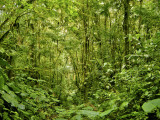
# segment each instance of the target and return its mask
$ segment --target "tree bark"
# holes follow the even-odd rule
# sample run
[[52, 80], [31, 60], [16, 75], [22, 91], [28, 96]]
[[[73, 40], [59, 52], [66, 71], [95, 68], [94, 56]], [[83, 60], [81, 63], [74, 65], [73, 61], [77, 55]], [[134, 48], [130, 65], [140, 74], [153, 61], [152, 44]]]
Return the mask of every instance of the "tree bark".
[[129, 64], [128, 57], [127, 57], [129, 54], [129, 1], [131, 0], [124, 0], [124, 19], [123, 26], [125, 38], [125, 64], [127, 70]]

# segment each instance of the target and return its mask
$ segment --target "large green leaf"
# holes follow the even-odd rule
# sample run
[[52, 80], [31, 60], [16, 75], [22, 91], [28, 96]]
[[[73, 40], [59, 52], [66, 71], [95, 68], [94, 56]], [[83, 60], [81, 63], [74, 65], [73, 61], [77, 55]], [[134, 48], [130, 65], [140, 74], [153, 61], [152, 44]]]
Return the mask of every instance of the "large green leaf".
[[143, 104], [142, 107], [143, 110], [148, 113], [152, 111], [157, 107], [155, 106], [149, 102], [147, 104], [147, 102]]
[[85, 115], [89, 117], [89, 118], [93, 118], [99, 115], [99, 112], [86, 110], [79, 110], [78, 114]]
[[3, 99], [9, 103], [11, 103], [11, 106], [17, 107], [18, 105], [18, 101], [13, 97], [7, 93], [4, 93], [2, 96]]
[[14, 91], [10, 90], [8, 86], [6, 85], [4, 85], [3, 90], [4, 90], [11, 96], [17, 99], [18, 99], [18, 97], [15, 93]]
[[[4, 100], [7, 101], [8, 103], [11, 103], [11, 106], [13, 106], [19, 108], [19, 109], [24, 110], [25, 109], [25, 106], [23, 104], [19, 104], [18, 100], [19, 100], [19, 97], [14, 92], [10, 90], [7, 85], [4, 85], [3, 88], [4, 91], [2, 95], [2, 97]], [[5, 91], [7, 91], [5, 92]], [[8, 92], [6, 93], [6, 92]]]
[[158, 99], [156, 99], [145, 102], [142, 106], [142, 108], [145, 112], [150, 113], [151, 112], [158, 107], [159, 109], [160, 107], [160, 98]]

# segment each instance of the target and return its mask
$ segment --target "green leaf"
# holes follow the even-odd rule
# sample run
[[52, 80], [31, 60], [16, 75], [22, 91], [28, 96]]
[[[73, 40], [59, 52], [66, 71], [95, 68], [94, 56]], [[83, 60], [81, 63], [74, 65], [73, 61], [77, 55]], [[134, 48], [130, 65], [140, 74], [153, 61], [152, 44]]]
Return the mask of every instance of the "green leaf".
[[80, 115], [75, 115], [74, 118], [73, 116], [71, 120], [82, 120], [82, 116]]
[[6, 84], [5, 86], [4, 84], [3, 90], [7, 91], [5, 92], [10, 92], [11, 91]]
[[37, 82], [47, 82], [44, 80], [38, 79]]
[[55, 99], [57, 98], [53, 98], [51, 99], [55, 102], [59, 102], [61, 100]]
[[128, 106], [128, 102], [123, 102], [120, 106], [120, 110], [122, 110], [126, 107]]
[[31, 97], [35, 99], [35, 98], [39, 96], [35, 93], [31, 93], [30, 96]]
[[3, 53], [1, 54], [5, 53], [4, 47], [3, 49], [1, 46], [0, 51], [0, 53]]
[[156, 107], [160, 108], [160, 97], [159, 99], [155, 99], [150, 102], [156, 106]]
[[9, 94], [5, 92], [2, 94], [2, 98], [7, 102], [11, 104], [11, 106], [16, 107], [23, 110], [25, 109], [25, 106], [23, 104], [19, 104], [16, 98], [16, 95], [12, 93], [14, 92], [12, 91], [11, 90], [11, 94]]
[[158, 107], [159, 109], [160, 107], [160, 98], [158, 99], [156, 99], [145, 102], [142, 106], [142, 108], [145, 112], [150, 113], [151, 112]]
[[67, 110], [57, 107], [55, 107], [56, 112], [59, 113], [66, 111]]
[[38, 80], [30, 77], [27, 77], [27, 79], [32, 81], [36, 81]]
[[15, 92], [10, 90], [7, 85], [4, 85], [3, 90], [4, 90], [12, 97], [16, 99], [18, 99], [18, 97], [15, 93]]
[[100, 116], [101, 117], [105, 116], [112, 112], [113, 110], [114, 109], [110, 109], [108, 110], [107, 110], [101, 113]]
[[2, 96], [3, 99], [9, 103], [11, 103], [11, 106], [17, 107], [18, 105], [18, 101], [13, 97], [7, 93], [4, 93]]
[[25, 105], [21, 104], [18, 104], [18, 108], [22, 110], [26, 109], [25, 108]]
[[28, 94], [23, 92], [20, 94], [23, 98], [24, 97], [28, 96]]
[[76, 115], [75, 118], [77, 120], [81, 120], [82, 119], [81, 115]]
[[44, 101], [47, 99], [45, 95], [40, 95], [38, 98], [39, 102]]
[[85, 115], [89, 117], [89, 118], [93, 118], [99, 115], [99, 112], [86, 110], [79, 110], [78, 114]]
[[143, 110], [148, 113], [152, 111], [157, 107], [155, 106], [149, 102], [148, 104], [147, 102], [143, 104], [142, 107]]
[[7, 83], [7, 85], [11, 88], [13, 88], [11, 89], [15, 92], [23, 92], [16, 86], [15, 82], [10, 82], [12, 83]]

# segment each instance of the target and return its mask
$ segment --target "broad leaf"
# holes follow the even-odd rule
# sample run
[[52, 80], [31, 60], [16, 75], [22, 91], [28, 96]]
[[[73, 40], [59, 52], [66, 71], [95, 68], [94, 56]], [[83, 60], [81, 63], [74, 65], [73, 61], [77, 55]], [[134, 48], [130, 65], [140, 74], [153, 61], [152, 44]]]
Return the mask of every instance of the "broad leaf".
[[158, 107], [159, 109], [160, 107], [160, 99], [153, 99], [155, 100], [151, 100], [146, 102], [142, 105], [142, 108], [145, 112], [150, 113], [151, 112]]
[[153, 110], [157, 107], [155, 106], [149, 102], [147, 104], [147, 102], [143, 104], [142, 107], [143, 110], [148, 113], [153, 111]]
[[16, 107], [22, 110], [26, 109], [24, 108], [26, 107], [22, 104], [19, 104], [16, 98], [15, 99], [16, 96], [15, 95], [11, 93], [12, 94], [9, 94], [5, 92], [4, 92], [2, 96], [3, 99], [7, 102], [11, 104], [11, 106]]
[[85, 115], [89, 117], [89, 118], [93, 118], [99, 115], [99, 112], [86, 110], [79, 110], [78, 114]]
[[2, 96], [3, 99], [9, 103], [11, 103], [11, 106], [17, 107], [18, 106], [18, 102], [15, 98], [10, 95], [6, 93], [5, 92]]

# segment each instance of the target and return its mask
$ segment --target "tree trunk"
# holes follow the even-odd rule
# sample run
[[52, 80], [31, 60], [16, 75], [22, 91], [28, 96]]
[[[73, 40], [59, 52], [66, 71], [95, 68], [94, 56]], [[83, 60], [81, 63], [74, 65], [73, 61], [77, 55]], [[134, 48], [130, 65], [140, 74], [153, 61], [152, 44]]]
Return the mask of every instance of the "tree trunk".
[[84, 6], [83, 6], [82, 10], [83, 8], [83, 14], [84, 12], [83, 16], [83, 20], [84, 34], [84, 39], [83, 54], [82, 52], [83, 56], [83, 69], [82, 67], [83, 73], [83, 90], [81, 91], [84, 91], [84, 101], [87, 102], [88, 100], [88, 84], [87, 86], [88, 80], [86, 79], [87, 77], [88, 68], [89, 54], [89, 38], [88, 34], [89, 22], [89, 17], [85, 15], [88, 14], [88, 10], [89, 6], [88, 0], [87, 0], [86, 7], [85, 9], [85, 1], [83, 1]]
[[125, 62], [126, 70], [128, 67], [129, 63], [128, 59], [129, 51], [129, 1], [131, 0], [124, 0], [124, 20], [123, 24], [125, 39]]
[[141, 36], [141, 28], [142, 16], [141, 17], [142, 13], [143, 12], [141, 12], [143, 0], [140, 0], [140, 9], [139, 22], [138, 31], [139, 29], [139, 41], [142, 48], [143, 44], [142, 46]]

